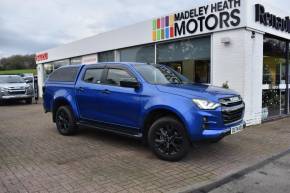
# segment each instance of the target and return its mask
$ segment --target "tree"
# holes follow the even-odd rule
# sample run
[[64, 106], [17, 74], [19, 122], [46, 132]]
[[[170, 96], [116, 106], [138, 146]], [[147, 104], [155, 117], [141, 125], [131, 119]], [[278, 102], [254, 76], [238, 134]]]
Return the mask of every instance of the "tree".
[[14, 55], [12, 56], [0, 59], [0, 69], [3, 70], [21, 69], [29, 69], [36, 68], [35, 55]]

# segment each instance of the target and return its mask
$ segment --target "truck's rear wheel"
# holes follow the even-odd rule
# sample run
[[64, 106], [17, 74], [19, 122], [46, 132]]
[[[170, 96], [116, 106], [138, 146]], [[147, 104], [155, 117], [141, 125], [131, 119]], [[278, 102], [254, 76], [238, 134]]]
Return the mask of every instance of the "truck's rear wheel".
[[169, 161], [178, 161], [185, 157], [189, 151], [190, 145], [185, 128], [179, 121], [172, 117], [163, 117], [154, 122], [149, 130], [148, 137], [148, 142], [150, 147], [157, 157], [164, 160]]
[[72, 112], [68, 106], [62, 106], [57, 109], [55, 117], [56, 123], [57, 128], [60, 134], [67, 136], [75, 134], [77, 130], [77, 127], [75, 119], [72, 113]]

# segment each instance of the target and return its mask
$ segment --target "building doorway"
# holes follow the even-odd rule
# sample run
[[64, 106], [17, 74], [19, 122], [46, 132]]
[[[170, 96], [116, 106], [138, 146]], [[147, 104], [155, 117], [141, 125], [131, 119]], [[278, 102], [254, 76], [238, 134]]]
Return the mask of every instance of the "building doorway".
[[287, 44], [286, 40], [282, 40], [274, 37], [269, 36], [265, 36], [264, 41], [264, 47], [263, 70], [263, 79], [262, 104], [263, 108], [262, 113], [262, 119], [266, 119], [282, 115], [287, 113], [287, 100], [288, 96], [287, 87], [286, 77], [287, 75], [286, 66], [288, 62], [286, 56], [286, 44]]

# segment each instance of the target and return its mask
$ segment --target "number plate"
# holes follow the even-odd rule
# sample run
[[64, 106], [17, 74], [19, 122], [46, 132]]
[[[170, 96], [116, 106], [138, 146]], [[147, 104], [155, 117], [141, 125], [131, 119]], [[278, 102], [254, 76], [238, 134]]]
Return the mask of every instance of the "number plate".
[[231, 128], [231, 134], [235, 134], [241, 132], [243, 129], [243, 124], [236, 126]]

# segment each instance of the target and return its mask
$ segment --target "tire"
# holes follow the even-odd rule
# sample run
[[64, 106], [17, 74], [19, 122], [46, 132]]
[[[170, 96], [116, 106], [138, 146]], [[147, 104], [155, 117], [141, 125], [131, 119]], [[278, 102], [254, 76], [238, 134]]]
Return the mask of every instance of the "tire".
[[55, 115], [56, 116], [55, 119], [57, 128], [60, 134], [65, 136], [69, 136], [75, 134], [77, 130], [76, 120], [75, 119], [70, 108], [67, 106], [62, 106], [58, 108]]
[[149, 130], [148, 137], [148, 143], [151, 149], [155, 155], [159, 158], [163, 160], [170, 161], [178, 161], [185, 157], [188, 153], [190, 148], [190, 143], [185, 129], [182, 123], [176, 119], [172, 117], [164, 117], [159, 119], [153, 123]]
[[25, 103], [28, 104], [32, 104], [32, 98], [28, 98], [30, 99], [25, 99]]

